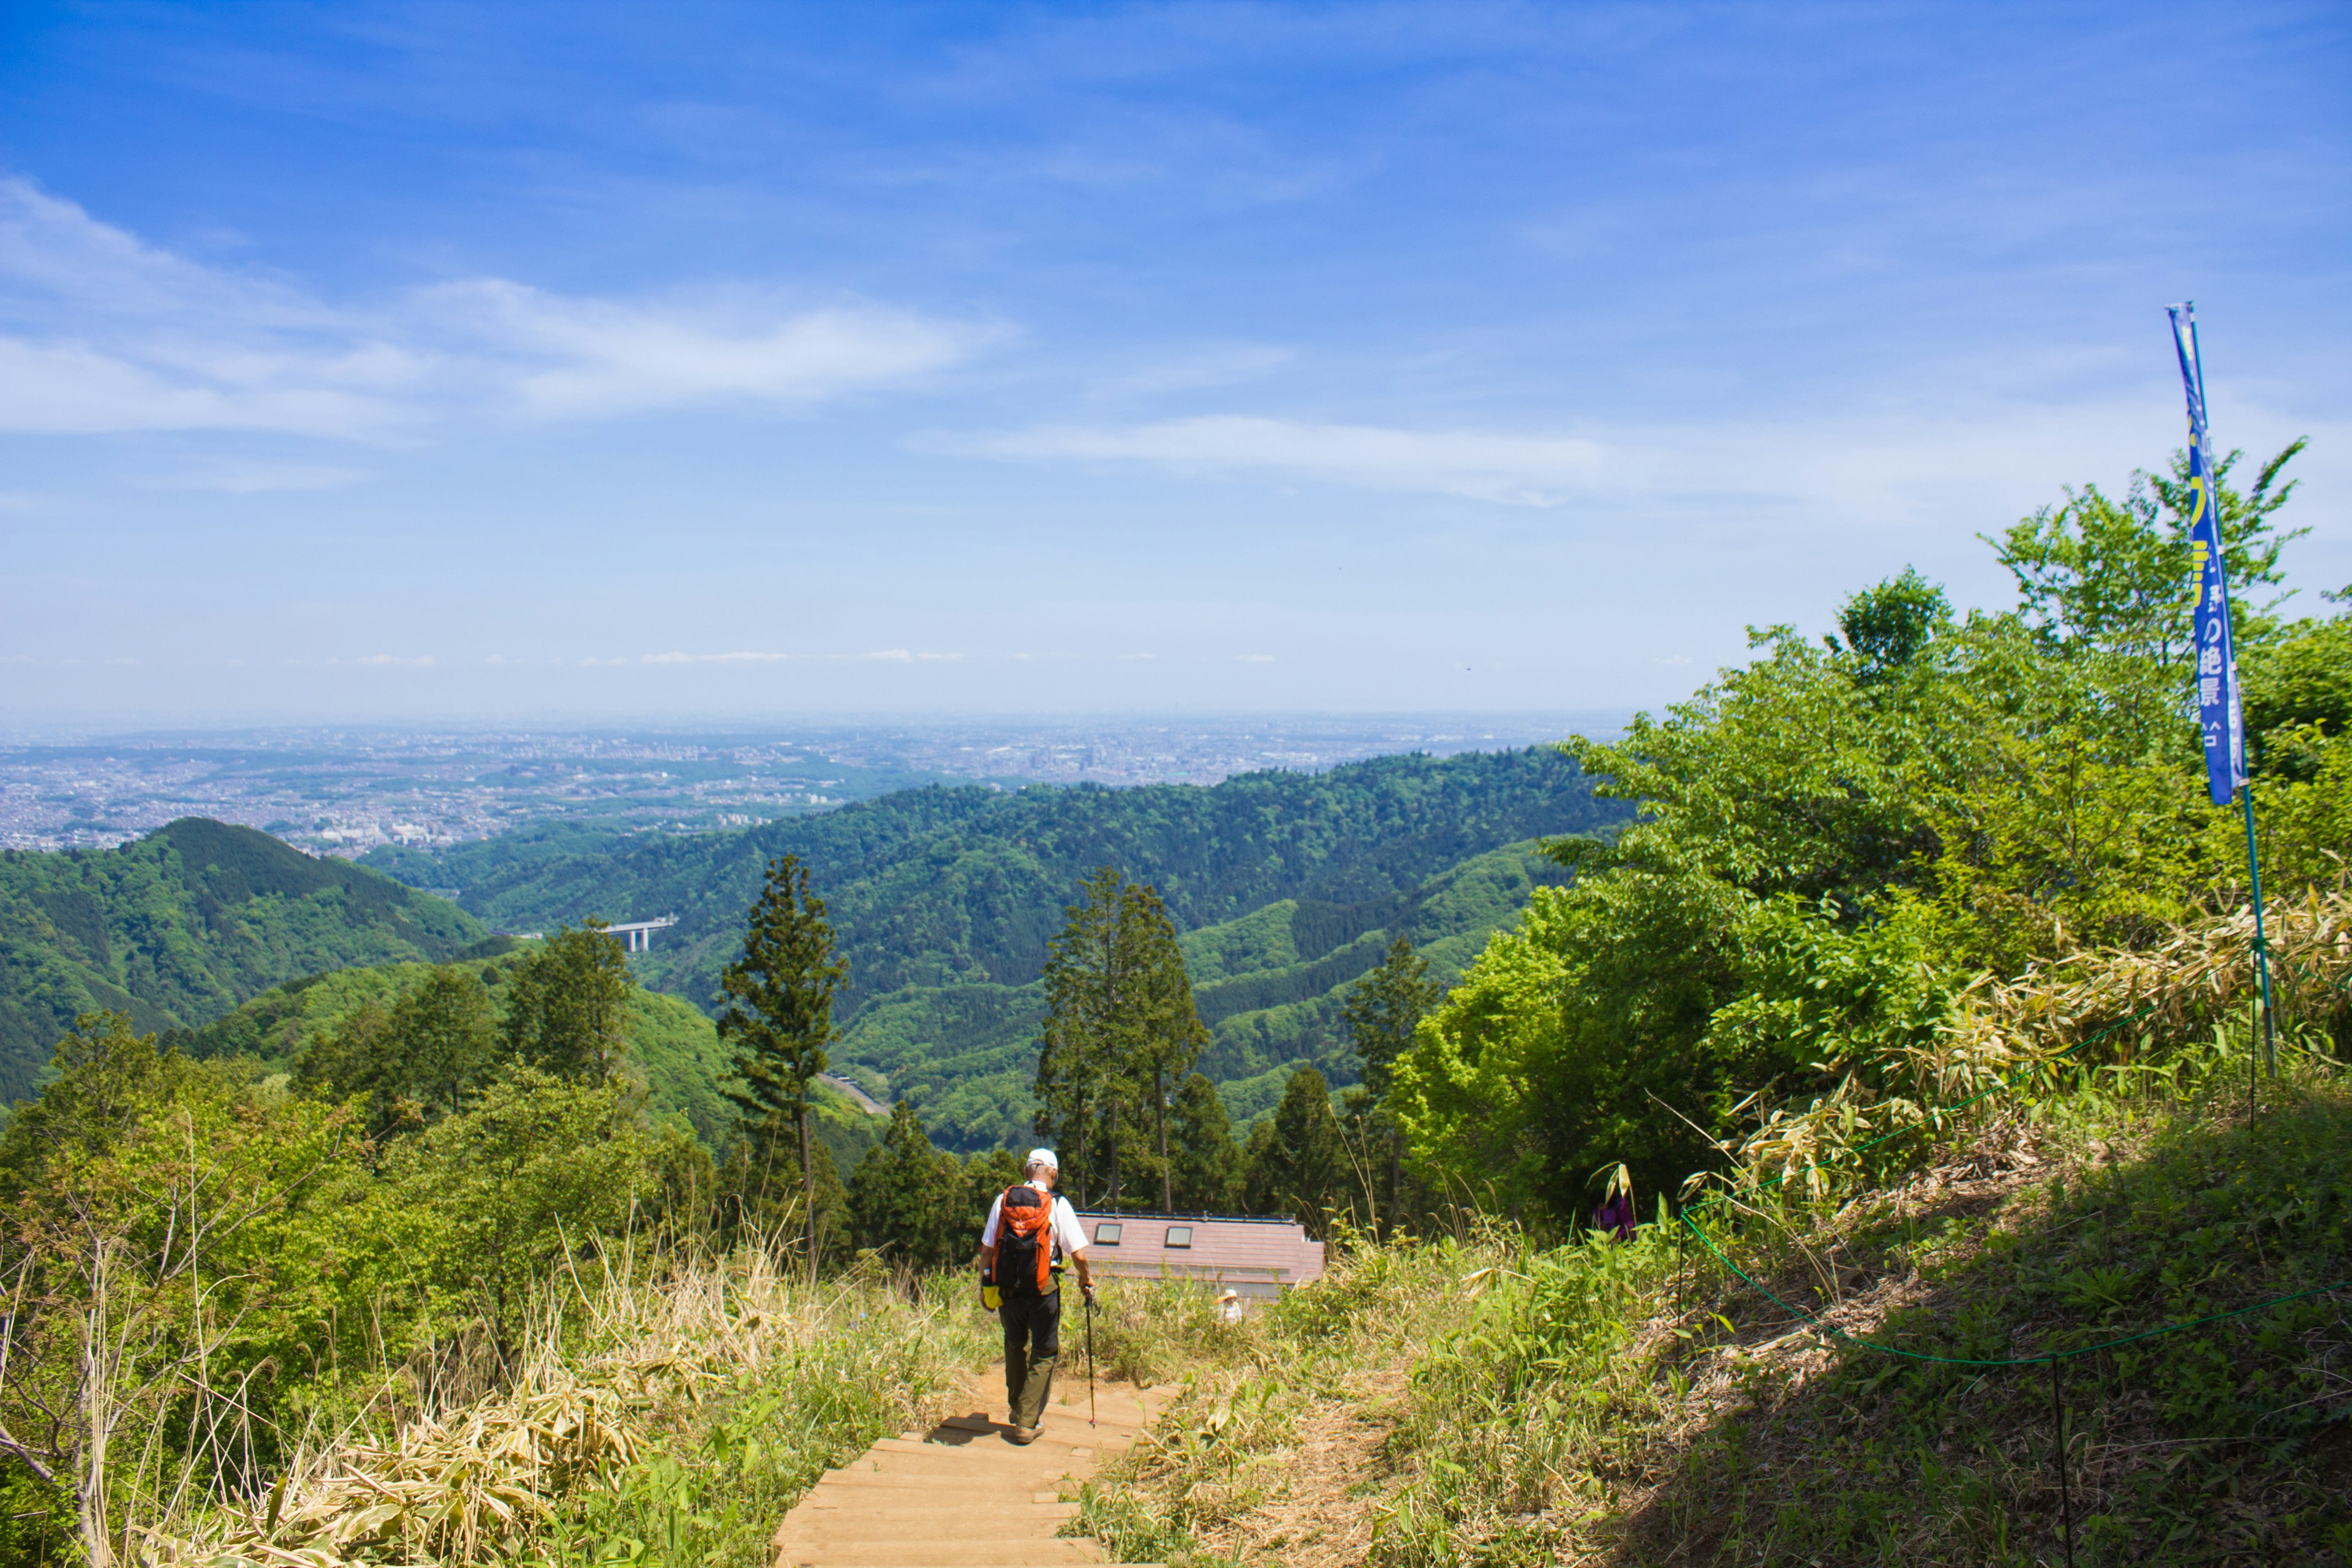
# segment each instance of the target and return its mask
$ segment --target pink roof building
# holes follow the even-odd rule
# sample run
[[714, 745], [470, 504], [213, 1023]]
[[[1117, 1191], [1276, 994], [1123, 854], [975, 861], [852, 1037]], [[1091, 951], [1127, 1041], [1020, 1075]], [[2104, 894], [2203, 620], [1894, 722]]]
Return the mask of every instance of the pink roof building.
[[1247, 1298], [1272, 1298], [1286, 1289], [1320, 1278], [1324, 1268], [1324, 1244], [1308, 1238], [1302, 1225], [1292, 1219], [1156, 1214], [1082, 1212], [1079, 1216], [1089, 1239], [1087, 1257], [1095, 1270], [1116, 1278], [1188, 1279]]

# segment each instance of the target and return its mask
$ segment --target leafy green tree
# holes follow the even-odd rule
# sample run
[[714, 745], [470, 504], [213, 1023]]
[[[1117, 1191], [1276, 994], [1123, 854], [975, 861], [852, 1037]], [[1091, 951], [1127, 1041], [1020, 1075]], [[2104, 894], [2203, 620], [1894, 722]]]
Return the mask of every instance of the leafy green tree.
[[1408, 934], [1395, 937], [1382, 963], [1350, 987], [1341, 1011], [1349, 1037], [1361, 1065], [1362, 1082], [1370, 1098], [1357, 1117], [1360, 1141], [1376, 1134], [1386, 1146], [1386, 1173], [1377, 1208], [1383, 1235], [1402, 1191], [1403, 1133], [1401, 1126], [1386, 1111], [1384, 1102], [1390, 1091], [1394, 1064], [1410, 1047], [1422, 1018], [1444, 996], [1444, 987], [1430, 978], [1428, 963], [1416, 954]]
[[382, 1234], [382, 1214], [352, 1213], [341, 1201], [364, 1181], [347, 1110], [290, 1096], [257, 1096], [232, 1064], [188, 1064], [134, 1030], [122, 1014], [90, 1014], [58, 1047], [47, 1103], [20, 1107], [7, 1128], [8, 1220], [0, 1251], [10, 1289], [5, 1356], [0, 1356], [0, 1451], [71, 1510], [82, 1562], [108, 1568], [135, 1521], [157, 1518], [163, 1500], [152, 1494], [152, 1455], [211, 1423], [252, 1422], [247, 1460], [277, 1461], [276, 1417], [291, 1417], [266, 1368], [333, 1360], [338, 1311], [362, 1316], [382, 1277], [354, 1264], [350, 1253]]
[[[1035, 1085], [1038, 1132], [1058, 1149], [1064, 1181], [1078, 1202], [1122, 1203], [1123, 1164], [1141, 1164], [1158, 1178], [1163, 1205], [1171, 1197], [1166, 1176], [1166, 1093], [1169, 1079], [1187, 1073], [1208, 1035], [1199, 1020], [1171, 922], [1156, 892], [1107, 866], [1081, 885], [1081, 901], [1066, 909], [1066, 925], [1051, 943], [1043, 982], [1047, 1000]], [[1137, 1160], [1128, 1136], [1148, 1109], [1152, 1120], [1153, 1141]]]
[[[2187, 524], [2191, 512], [2187, 454], [2176, 453], [2168, 477], [2136, 472], [2125, 497], [2116, 500], [2094, 486], [2068, 490], [2065, 503], [2038, 510], [1995, 538], [1984, 536], [2016, 581], [2025, 617], [2042, 637], [2057, 647], [2086, 645], [2105, 651], [2153, 660], [2164, 672], [2175, 672], [2191, 650], [2191, 614], [2195, 595]], [[2271, 519], [2294, 491], [2297, 481], [2278, 484], [2279, 474], [2307, 443], [2298, 438], [2262, 466], [2250, 490], [2239, 492], [2226, 482], [2243, 454], [2234, 450], [2216, 463], [2215, 491], [2226, 568], [2232, 593], [2232, 632], [2241, 647], [2254, 639], [2266, 612], [2252, 597], [2254, 588], [2280, 584], [2279, 558], [2285, 544], [2307, 531], [2280, 531]]]
[[1229, 1115], [1214, 1082], [1197, 1071], [1188, 1076], [1177, 1092], [1172, 1110], [1170, 1208], [1177, 1213], [1231, 1213], [1243, 1199], [1243, 1162], [1232, 1135]]
[[500, 1036], [487, 987], [473, 973], [452, 966], [440, 966], [386, 1008], [371, 1003], [303, 1056], [296, 1067], [295, 1079], [302, 1087], [337, 1098], [363, 1094], [370, 1099], [370, 1127], [380, 1131], [406, 1120], [423, 1121], [459, 1110], [464, 1094], [474, 1088], [497, 1054]]
[[883, 1142], [869, 1152], [854, 1171], [847, 1194], [853, 1238], [856, 1247], [881, 1250], [921, 1272], [941, 1268], [947, 1261], [950, 1223], [960, 1215], [962, 1184], [944, 1184], [940, 1158], [911, 1104], [901, 1099], [894, 1108], [891, 1127]]
[[1349, 1040], [1360, 1062], [1363, 1083], [1376, 1098], [1388, 1093], [1393, 1064], [1409, 1047], [1422, 1018], [1444, 994], [1444, 987], [1430, 978], [1428, 963], [1415, 952], [1409, 934], [1394, 938], [1381, 964], [1360, 979], [1348, 992], [1341, 1012]]
[[1852, 597], [1839, 616], [1843, 644], [1835, 637], [1826, 639], [1832, 651], [1848, 651], [1856, 663], [1855, 679], [1862, 684], [1873, 684], [1914, 664], [1939, 629], [1949, 625], [1951, 617], [1949, 601], [1941, 587], [1930, 583], [1908, 566], [1902, 574]]
[[386, 1155], [383, 1174], [407, 1220], [404, 1244], [413, 1268], [453, 1314], [478, 1317], [501, 1358], [509, 1361], [519, 1344], [534, 1284], [581, 1239], [619, 1229], [640, 1201], [661, 1194], [662, 1142], [640, 1126], [621, 1083], [580, 1081], [519, 1064], [492, 1078], [464, 1110], [395, 1145]]
[[1323, 1236], [1327, 1211], [1343, 1199], [1347, 1184], [1346, 1156], [1327, 1080], [1313, 1068], [1301, 1068], [1290, 1078], [1274, 1116], [1260, 1127], [1268, 1130], [1262, 1139], [1254, 1128], [1246, 1181], [1252, 1210], [1260, 1213], [1287, 1213], [1304, 1222], [1311, 1236]]
[[[1567, 1216], [1583, 1209], [1588, 1173], [1622, 1160], [1643, 1190], [1673, 1190], [1760, 1115], [1838, 1089], [1867, 1099], [1892, 1091], [1886, 1074], [1929, 1045], [1961, 985], [2090, 943], [2138, 943], [2234, 897], [2243, 858], [2204, 795], [2199, 738], [2186, 717], [2187, 566], [2177, 478], [2139, 481], [2123, 502], [2086, 489], [1992, 542], [2020, 585], [2020, 611], [1951, 619], [1937, 590], [1909, 572], [1853, 596], [1826, 640], [1779, 626], [1750, 634], [1755, 657], [1658, 718], [1643, 714], [1610, 744], [1578, 739], [1567, 747], [1608, 795], [1639, 804], [1639, 818], [1613, 841], [1561, 844], [1576, 883], [1536, 891], [1515, 932], [1495, 942], [1413, 1038], [1387, 1097], [1423, 1173]], [[2280, 471], [2290, 448], [2242, 497], [2224, 484], [2217, 495], [2237, 583], [2253, 587], [2278, 581]], [[2295, 867], [2315, 867], [2346, 818], [2317, 794], [2296, 788], [2271, 816]], [[2251, 608], [2240, 616], [2241, 658], [2252, 673], [2275, 668], [2276, 626]]]
[[635, 986], [619, 943], [606, 933], [604, 921], [592, 920], [579, 929], [565, 927], [516, 967], [508, 990], [504, 1028], [509, 1051], [514, 1058], [551, 1075], [574, 1082], [601, 1083], [616, 1073], [627, 1049], [623, 1026], [629, 996]]
[[809, 871], [791, 854], [771, 861], [761, 893], [750, 914], [741, 955], [721, 973], [721, 989], [728, 1001], [717, 1025], [723, 1038], [733, 1041], [739, 1086], [728, 1096], [740, 1110], [762, 1173], [772, 1167], [774, 1148], [788, 1128], [796, 1134], [802, 1177], [807, 1264], [813, 1280], [824, 1248], [815, 1152], [810, 1129], [810, 1100], [814, 1082], [828, 1065], [826, 1047], [834, 1037], [833, 1001], [847, 968], [836, 955], [824, 900], [810, 890]]

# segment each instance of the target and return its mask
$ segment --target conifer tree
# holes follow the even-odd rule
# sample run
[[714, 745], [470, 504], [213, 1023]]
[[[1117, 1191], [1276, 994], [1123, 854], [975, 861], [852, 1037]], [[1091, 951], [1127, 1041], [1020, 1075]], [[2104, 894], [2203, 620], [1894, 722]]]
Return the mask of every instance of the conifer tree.
[[1230, 1119], [1215, 1085], [1204, 1075], [1195, 1072], [1187, 1077], [1177, 1092], [1172, 1109], [1173, 1136], [1171, 1156], [1171, 1208], [1181, 1212], [1230, 1212], [1241, 1200], [1241, 1159], [1231, 1131]]
[[1253, 1207], [1262, 1213], [1287, 1213], [1304, 1222], [1311, 1236], [1323, 1234], [1325, 1210], [1332, 1204], [1341, 1182], [1345, 1158], [1339, 1126], [1331, 1108], [1328, 1081], [1312, 1067], [1302, 1067], [1291, 1077], [1273, 1118], [1252, 1131], [1248, 1183]]
[[824, 901], [810, 891], [808, 872], [795, 856], [788, 854], [770, 862], [761, 896], [750, 913], [741, 955], [721, 973], [721, 990], [729, 1001], [718, 1022], [719, 1033], [734, 1044], [737, 1085], [727, 1095], [744, 1115], [747, 1133], [761, 1146], [761, 1170], [772, 1168], [774, 1146], [789, 1130], [797, 1133], [810, 1278], [814, 1280], [821, 1247], [818, 1179], [810, 1123], [810, 1098], [814, 1080], [828, 1066], [826, 1048], [834, 1034], [832, 1002], [847, 967], [834, 952], [834, 937]]
[[568, 1081], [601, 1084], [616, 1070], [626, 1048], [623, 1027], [628, 998], [635, 984], [620, 945], [605, 932], [605, 921], [592, 919], [582, 929], [565, 928], [518, 967], [509, 994], [506, 1029], [508, 1047], [518, 1059]]
[[901, 1099], [894, 1109], [891, 1126], [883, 1142], [866, 1152], [853, 1173], [847, 1194], [854, 1238], [857, 1247], [883, 1250], [918, 1270], [934, 1270], [945, 1262], [950, 1220], [961, 1208], [961, 1168], [953, 1187], [943, 1184], [941, 1162], [911, 1103]]
[[1399, 934], [1392, 942], [1382, 963], [1356, 983], [1343, 1003], [1343, 1019], [1361, 1067], [1364, 1086], [1376, 1103], [1365, 1119], [1385, 1122], [1389, 1154], [1385, 1198], [1379, 1208], [1382, 1236], [1392, 1222], [1403, 1184], [1402, 1169], [1402, 1132], [1386, 1106], [1396, 1062], [1411, 1047], [1421, 1018], [1444, 998], [1444, 986], [1430, 979], [1428, 963], [1414, 952], [1409, 935]]
[[1035, 1087], [1038, 1132], [1058, 1148], [1066, 1184], [1078, 1202], [1120, 1203], [1129, 1135], [1148, 1108], [1153, 1117], [1153, 1142], [1144, 1163], [1157, 1165], [1163, 1205], [1168, 1200], [1164, 1092], [1170, 1079], [1188, 1072], [1207, 1036], [1198, 1017], [1171, 922], [1157, 893], [1107, 866], [1081, 885], [1081, 902], [1067, 907], [1066, 927], [1052, 942], [1044, 981], [1047, 998]]
[[307, 1089], [322, 1089], [337, 1097], [362, 1094], [369, 1098], [371, 1129], [382, 1130], [404, 1121], [429, 1121], [461, 1110], [463, 1094], [475, 1087], [495, 1055], [499, 1034], [487, 988], [473, 974], [454, 966], [440, 966], [421, 984], [399, 995], [390, 1007], [370, 1002], [305, 1054], [294, 1071], [296, 1082]]

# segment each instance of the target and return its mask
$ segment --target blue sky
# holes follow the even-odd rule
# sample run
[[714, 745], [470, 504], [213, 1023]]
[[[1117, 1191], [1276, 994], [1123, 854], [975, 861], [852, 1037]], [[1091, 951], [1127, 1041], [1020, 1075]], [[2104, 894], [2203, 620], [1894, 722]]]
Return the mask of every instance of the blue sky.
[[403, 719], [1211, 710], [1599, 710], [1672, 700], [1742, 652], [1747, 624], [1822, 625], [1852, 589], [1916, 563], [1969, 604], [2006, 604], [2005, 584], [1976, 537], [2087, 480], [2115, 486], [2179, 443], [2180, 404], [2160, 306], [2199, 301], [2217, 440], [2264, 452], [2309, 434], [2293, 567], [2305, 604], [2352, 578], [2352, 16], [2337, 5], [11, 5], [0, 37], [0, 713], [22, 720]]

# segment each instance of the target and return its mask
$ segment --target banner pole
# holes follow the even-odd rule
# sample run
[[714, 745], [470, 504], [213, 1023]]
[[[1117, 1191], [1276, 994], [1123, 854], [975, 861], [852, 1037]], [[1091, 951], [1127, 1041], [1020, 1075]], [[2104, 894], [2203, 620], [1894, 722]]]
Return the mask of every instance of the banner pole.
[[2251, 778], [2241, 788], [2245, 830], [2249, 869], [2255, 921], [2255, 951], [2262, 999], [2264, 1056], [2270, 1078], [2276, 1079], [2273, 999], [2268, 962], [2263, 905], [2257, 855]]

